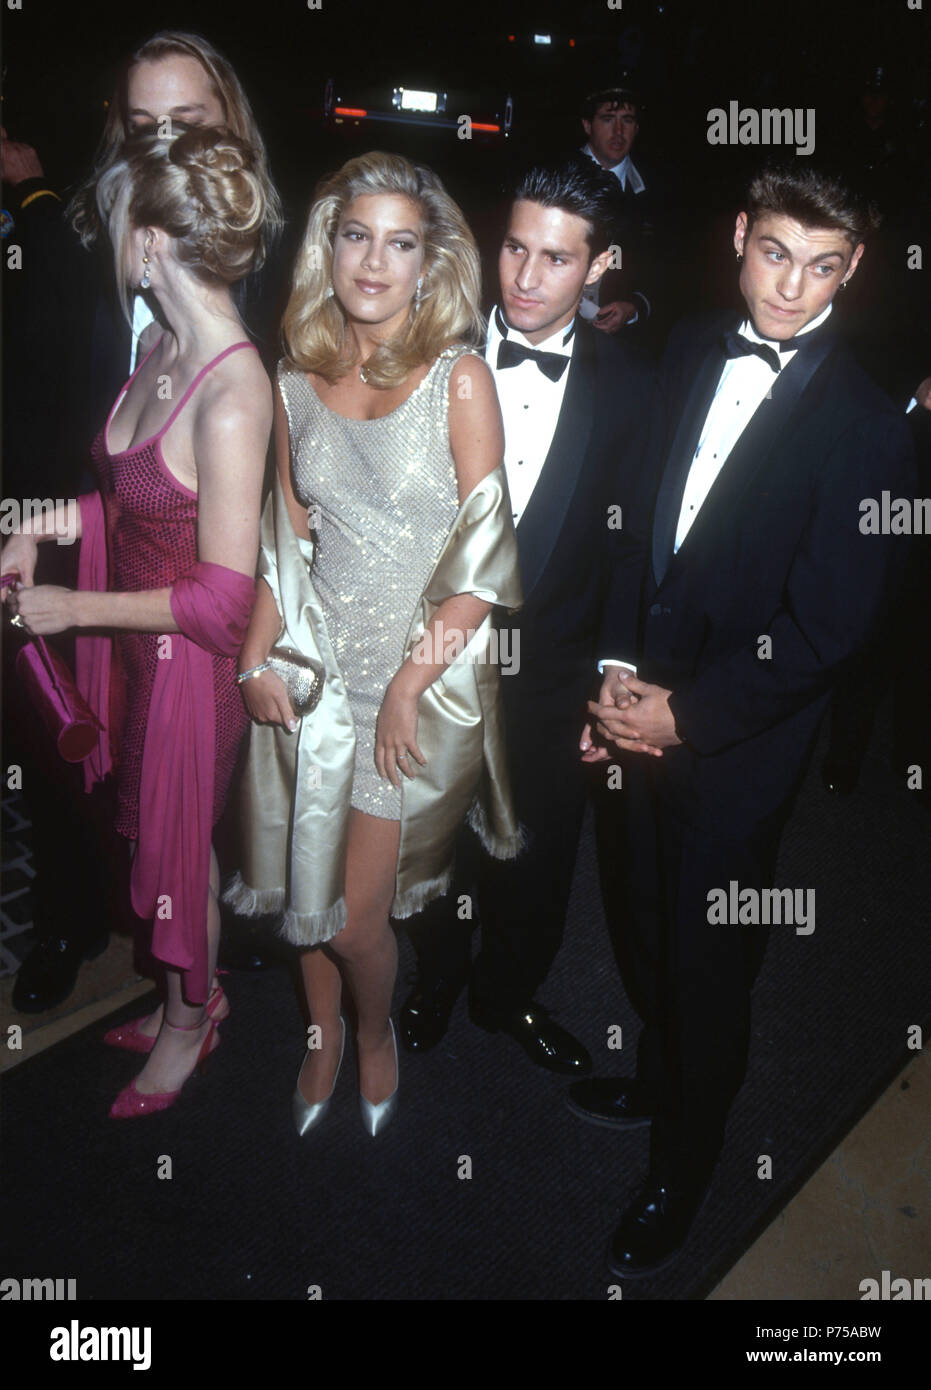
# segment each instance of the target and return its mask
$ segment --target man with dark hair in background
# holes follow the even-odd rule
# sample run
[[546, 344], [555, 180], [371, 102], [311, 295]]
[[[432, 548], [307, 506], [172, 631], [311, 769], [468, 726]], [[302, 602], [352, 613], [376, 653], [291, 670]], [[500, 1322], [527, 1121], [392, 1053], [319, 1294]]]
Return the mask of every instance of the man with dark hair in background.
[[640, 127], [640, 102], [635, 93], [625, 86], [603, 88], [588, 94], [582, 103], [582, 126], [588, 140], [579, 153], [578, 162], [593, 161], [610, 176], [615, 197], [611, 241], [618, 249], [611, 265], [598, 283], [585, 289], [580, 313], [603, 332], [615, 333], [626, 327], [645, 327], [652, 314], [651, 298], [646, 293], [648, 249], [656, 233], [650, 215], [651, 198], [641, 173], [630, 157]]
[[[648, 516], [655, 480], [657, 414], [653, 376], [632, 347], [594, 332], [577, 313], [584, 288], [599, 281], [609, 258], [611, 190], [595, 170], [579, 164], [530, 170], [516, 187], [499, 256], [500, 301], [490, 318], [486, 356], [495, 376], [505, 429], [505, 463], [517, 536], [524, 605], [502, 631], [502, 684], [509, 762], [518, 816], [529, 843], [515, 862], [477, 855], [472, 834], [464, 833], [454, 891], [425, 912], [410, 931], [419, 962], [417, 985], [401, 1011], [401, 1035], [409, 1049], [425, 1051], [444, 1036], [453, 1004], [468, 977], [471, 1019], [490, 1031], [504, 1030], [523, 1046], [534, 1063], [567, 1075], [584, 1075], [591, 1066], [586, 1049], [553, 1021], [535, 999], [561, 944], [588, 780], [578, 757], [578, 715], [590, 691], [605, 589], [611, 566], [630, 581], [630, 604], [637, 604], [641, 556], [636, 541], [636, 518]], [[475, 891], [482, 943], [470, 974], [471, 921], [456, 912], [461, 896]]]
[[678, 326], [664, 359], [670, 439], [653, 522], [652, 556], [638, 615], [630, 611], [626, 584], [609, 603], [604, 636], [607, 674], [581, 745], [587, 761], [624, 757], [622, 807], [629, 910], [622, 926], [627, 992], [644, 1022], [635, 1077], [582, 1080], [570, 1089], [570, 1109], [596, 1123], [627, 1127], [653, 1123], [648, 1179], [622, 1216], [611, 1250], [611, 1269], [620, 1278], [653, 1272], [675, 1257], [700, 1206], [722, 1147], [728, 1112], [745, 1074], [750, 1036], [750, 996], [766, 945], [768, 916], [711, 912], [733, 883], [761, 897], [773, 884], [777, 847], [833, 687], [882, 625], [907, 557], [907, 538], [861, 532], [862, 499], [912, 495], [914, 472], [909, 430], [886, 396], [864, 375], [835, 331], [832, 300], [857, 270], [874, 217], [839, 183], [809, 168], [792, 168], [756, 177], [733, 234], [745, 315], [714, 315]]

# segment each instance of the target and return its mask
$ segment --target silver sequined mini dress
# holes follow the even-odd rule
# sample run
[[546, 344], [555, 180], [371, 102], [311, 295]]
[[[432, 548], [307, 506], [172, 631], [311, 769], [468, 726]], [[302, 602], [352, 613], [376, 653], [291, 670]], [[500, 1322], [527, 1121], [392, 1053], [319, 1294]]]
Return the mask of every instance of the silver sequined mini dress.
[[400, 820], [401, 793], [377, 775], [374, 760], [375, 723], [387, 686], [403, 662], [407, 635], [424, 587], [435, 566], [459, 510], [456, 470], [449, 443], [448, 400], [450, 372], [468, 349], [453, 346], [439, 356], [412, 395], [388, 416], [367, 421], [337, 415], [321, 402], [305, 373], [281, 360], [277, 379], [288, 417], [293, 489], [302, 506], [315, 507], [316, 542], [312, 579], [326, 618], [327, 632], [348, 693], [357, 738], [351, 806], [374, 816]]

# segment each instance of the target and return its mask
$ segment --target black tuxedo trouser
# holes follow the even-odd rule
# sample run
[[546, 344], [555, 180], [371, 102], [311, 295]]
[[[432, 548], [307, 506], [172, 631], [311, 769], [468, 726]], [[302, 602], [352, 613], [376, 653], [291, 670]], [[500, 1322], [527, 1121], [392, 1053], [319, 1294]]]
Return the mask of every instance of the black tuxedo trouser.
[[[708, 923], [708, 893], [736, 880], [741, 887], [771, 888], [783, 818], [750, 829], [743, 839], [717, 840], [679, 823], [657, 793], [655, 782], [662, 773], [644, 760], [625, 759], [623, 791], [612, 793], [619, 812], [611, 824], [599, 817], [600, 861], [612, 942], [629, 997], [642, 1020], [636, 1073], [652, 1102], [651, 1168], [673, 1183], [706, 1182], [721, 1150], [728, 1111], [745, 1075], [749, 1051], [751, 991], [763, 959], [769, 927]], [[620, 830], [620, 854], [616, 838], [613, 858], [607, 852], [607, 836]]]
[[498, 861], [483, 851], [471, 831], [460, 836], [454, 885], [450, 894], [434, 903], [407, 925], [423, 977], [464, 980], [470, 969], [472, 919], [460, 916], [460, 898], [470, 896], [481, 925], [480, 948], [471, 969], [470, 992], [486, 1013], [503, 1019], [526, 1004], [543, 982], [561, 945], [580, 831], [590, 779], [589, 771], [580, 761], [578, 744], [584, 720], [584, 696], [577, 700], [572, 693], [555, 703], [553, 714], [522, 692], [520, 700], [511, 699], [506, 703], [509, 763], [517, 816], [530, 841], [515, 861]]

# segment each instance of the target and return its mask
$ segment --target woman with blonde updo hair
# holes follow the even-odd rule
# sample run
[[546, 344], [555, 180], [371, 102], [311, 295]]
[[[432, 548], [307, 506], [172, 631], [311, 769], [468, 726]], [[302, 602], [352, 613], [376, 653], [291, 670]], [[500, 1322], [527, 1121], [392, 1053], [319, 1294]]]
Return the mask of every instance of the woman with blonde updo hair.
[[252, 611], [263, 471], [272, 417], [271, 385], [236, 311], [230, 291], [262, 258], [267, 201], [255, 150], [225, 128], [198, 127], [170, 137], [142, 133], [123, 146], [98, 180], [96, 200], [112, 244], [121, 303], [129, 316], [129, 295], [136, 285], [152, 291], [166, 327], [121, 392], [91, 451], [100, 491], [79, 498], [79, 588], [33, 584], [38, 543], [58, 535], [61, 518], [37, 519], [3, 547], [2, 569], [19, 577], [5, 592], [16, 623], [39, 635], [77, 629], [77, 679], [103, 725], [98, 747], [88, 761], [87, 785], [115, 768], [118, 794], [117, 830], [134, 842], [131, 901], [138, 916], [152, 921], [151, 954], [165, 966], [165, 1004], [152, 1015], [111, 1031], [106, 1042], [147, 1056], [144, 1068], [110, 1108], [112, 1118], [137, 1117], [169, 1107], [194, 1069], [218, 1044], [217, 1025], [230, 1011], [214, 972], [219, 934], [217, 862], [211, 844], [247, 721], [235, 680], [235, 659]]
[[[520, 605], [516, 544], [503, 468], [503, 430], [492, 376], [476, 348], [481, 340], [479, 253], [461, 212], [432, 171], [395, 155], [373, 153], [351, 160], [317, 187], [283, 325], [287, 355], [279, 364], [274, 409], [278, 480], [263, 519], [257, 602], [239, 663], [245, 702], [255, 722], [242, 792], [246, 824], [243, 866], [226, 897], [242, 913], [282, 912], [285, 938], [299, 946], [311, 1031], [292, 1101], [294, 1124], [302, 1136], [326, 1115], [344, 1051], [343, 980], [355, 1006], [360, 1110], [366, 1132], [380, 1134], [397, 1107], [398, 1067], [390, 1010], [398, 953], [389, 918], [409, 917], [450, 886], [454, 839], [467, 816], [491, 854], [512, 858], [520, 846], [504, 766], [491, 609]], [[315, 661], [323, 695], [310, 710], [293, 676]]]

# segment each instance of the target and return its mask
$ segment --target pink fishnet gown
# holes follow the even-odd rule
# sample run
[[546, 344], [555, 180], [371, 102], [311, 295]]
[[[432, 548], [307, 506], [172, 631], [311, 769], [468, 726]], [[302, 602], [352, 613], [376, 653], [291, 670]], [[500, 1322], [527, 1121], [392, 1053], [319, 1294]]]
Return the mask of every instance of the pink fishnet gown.
[[[167, 468], [162, 452], [163, 438], [205, 375], [232, 351], [253, 345], [244, 341], [226, 349], [201, 370], [158, 434], [127, 451], [111, 454], [106, 446], [111, 422], [144, 358], [121, 392], [91, 452], [107, 521], [109, 589], [115, 592], [136, 592], [169, 587], [197, 562], [197, 494], [177, 481]], [[139, 794], [146, 725], [157, 665], [159, 646], [166, 638], [156, 633], [121, 631], [116, 636], [125, 677], [125, 717], [119, 741], [117, 832], [136, 840], [139, 833]], [[236, 660], [229, 657], [212, 657], [216, 714], [215, 775], [212, 817], [214, 825], [223, 810], [242, 737], [249, 723], [236, 682]]]

